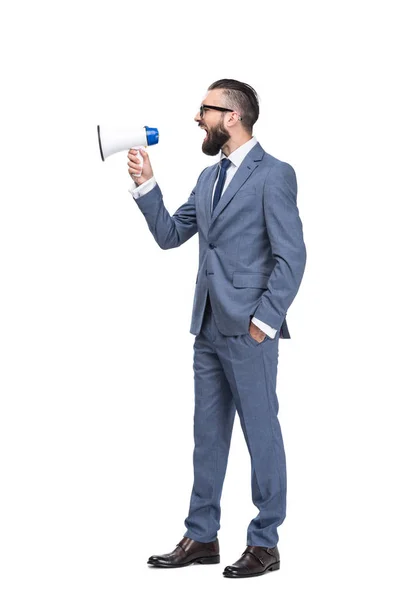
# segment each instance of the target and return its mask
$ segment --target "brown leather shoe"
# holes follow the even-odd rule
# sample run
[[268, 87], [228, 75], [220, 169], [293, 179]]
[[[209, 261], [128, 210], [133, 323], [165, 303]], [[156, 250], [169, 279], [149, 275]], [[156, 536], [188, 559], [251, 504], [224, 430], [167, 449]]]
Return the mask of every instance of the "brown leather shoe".
[[269, 548], [258, 546], [247, 546], [239, 559], [232, 565], [226, 567], [223, 573], [224, 576], [233, 578], [259, 576], [269, 571], [279, 570], [280, 566], [280, 556], [277, 546]]
[[218, 539], [208, 543], [204, 543], [198, 542], [187, 537], [183, 537], [183, 539], [177, 544], [175, 549], [171, 553], [162, 555], [152, 555], [148, 560], [148, 564], [157, 567], [180, 567], [187, 566], [194, 563], [207, 564], [215, 564], [220, 562], [219, 547]]

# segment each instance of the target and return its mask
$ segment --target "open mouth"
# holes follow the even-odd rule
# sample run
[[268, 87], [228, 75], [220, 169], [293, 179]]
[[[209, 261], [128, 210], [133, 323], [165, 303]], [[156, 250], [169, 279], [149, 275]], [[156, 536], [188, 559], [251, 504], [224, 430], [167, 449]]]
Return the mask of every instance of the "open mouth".
[[206, 133], [205, 138], [203, 139], [207, 139], [208, 137], [208, 131], [206, 127], [204, 126], [199, 125], [199, 127], [205, 131]]

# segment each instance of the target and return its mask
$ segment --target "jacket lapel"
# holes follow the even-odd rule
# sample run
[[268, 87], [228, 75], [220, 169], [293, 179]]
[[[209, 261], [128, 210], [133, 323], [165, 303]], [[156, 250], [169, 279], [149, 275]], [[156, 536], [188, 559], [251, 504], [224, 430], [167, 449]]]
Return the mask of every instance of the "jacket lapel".
[[210, 179], [207, 185], [206, 192], [207, 190], [206, 200], [208, 203], [206, 210], [207, 217], [210, 217], [208, 221], [210, 227], [214, 222], [215, 220], [233, 198], [234, 196], [247, 180], [263, 158], [264, 151], [258, 141], [257, 143], [248, 153], [240, 165], [226, 189], [223, 193], [211, 216], [211, 197], [213, 184], [215, 183], [216, 175], [218, 171], [218, 162], [210, 172]]
[[211, 166], [207, 173], [207, 178], [204, 185], [204, 194], [205, 202], [204, 206], [207, 224], [207, 228], [209, 228], [211, 219], [211, 206], [213, 187], [217, 176], [218, 170], [218, 163]]

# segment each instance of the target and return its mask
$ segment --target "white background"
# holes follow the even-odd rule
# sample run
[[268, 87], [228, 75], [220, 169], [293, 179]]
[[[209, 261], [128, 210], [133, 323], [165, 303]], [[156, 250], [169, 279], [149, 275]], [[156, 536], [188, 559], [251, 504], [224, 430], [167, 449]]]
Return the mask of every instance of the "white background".
[[[0, 218], [1, 345], [0, 496], [1, 599], [109, 599], [244, 596], [317, 599], [399, 597], [398, 387], [399, 167], [398, 25], [395, 19], [395, 2], [100, 2], [20, 2], [2, 12], [0, 37], [2, 60]], [[160, 128], [160, 144], [148, 150], [170, 214], [186, 201], [201, 170], [216, 160], [201, 153], [203, 136], [193, 119], [210, 83], [225, 76], [247, 82], [259, 92], [261, 115], [253, 131], [265, 150], [295, 167], [308, 260], [302, 285], [287, 315], [292, 339], [280, 341], [278, 394], [288, 469], [288, 515], [280, 530], [281, 571], [237, 582], [222, 577], [223, 566], [234, 562], [245, 548], [247, 524], [257, 513], [250, 496], [250, 461], [237, 418], [222, 499], [221, 565], [169, 570], [151, 569], [146, 564], [149, 554], [170, 552], [183, 536], [192, 485], [193, 341], [189, 331], [198, 257], [198, 236], [169, 253], [159, 249], [130, 193], [125, 152], [100, 161], [96, 124], [129, 123]]]

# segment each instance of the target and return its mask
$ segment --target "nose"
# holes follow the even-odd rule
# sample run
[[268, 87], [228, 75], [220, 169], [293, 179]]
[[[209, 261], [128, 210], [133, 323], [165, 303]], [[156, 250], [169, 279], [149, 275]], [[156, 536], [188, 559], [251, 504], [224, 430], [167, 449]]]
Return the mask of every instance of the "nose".
[[197, 123], [198, 122], [201, 120], [200, 117], [200, 111], [198, 111], [195, 116], [194, 119]]

